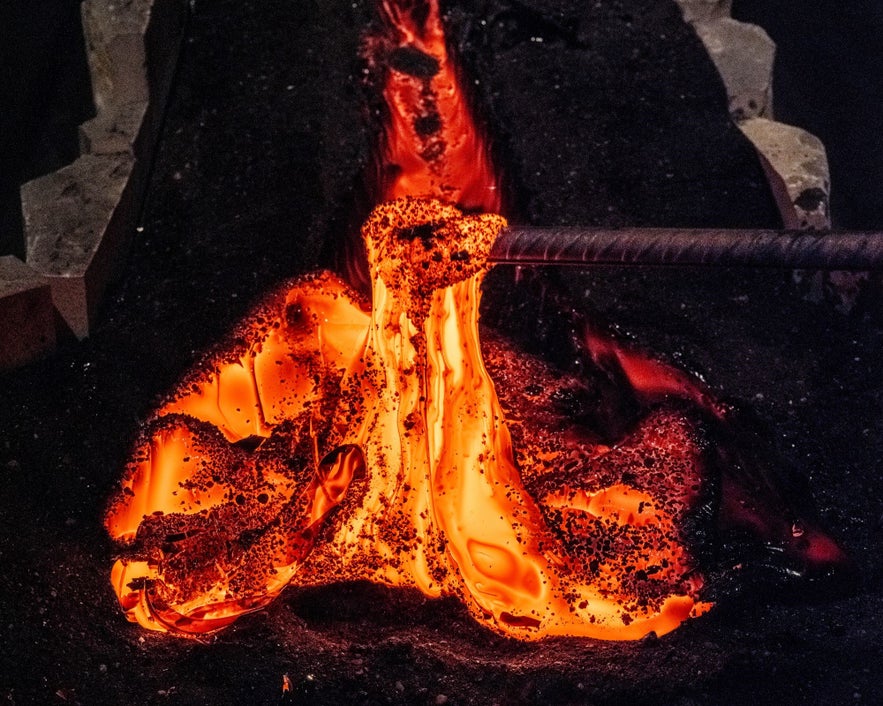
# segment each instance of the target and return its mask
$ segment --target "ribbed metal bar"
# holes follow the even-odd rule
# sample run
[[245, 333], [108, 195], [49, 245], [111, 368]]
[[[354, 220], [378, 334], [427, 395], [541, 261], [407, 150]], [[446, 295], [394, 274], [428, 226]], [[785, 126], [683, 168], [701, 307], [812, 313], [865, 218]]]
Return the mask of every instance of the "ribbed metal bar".
[[600, 229], [585, 227], [545, 227], [511, 226], [503, 232], [490, 253], [490, 260], [497, 264], [699, 266], [732, 266], [840, 270], [874, 270], [883, 268], [883, 232], [823, 232], [734, 229], [625, 228], [617, 229]]

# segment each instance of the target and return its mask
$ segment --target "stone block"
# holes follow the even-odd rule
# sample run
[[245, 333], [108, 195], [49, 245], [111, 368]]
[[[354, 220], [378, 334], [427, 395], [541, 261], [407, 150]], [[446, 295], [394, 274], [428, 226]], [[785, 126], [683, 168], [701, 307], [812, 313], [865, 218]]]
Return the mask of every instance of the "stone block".
[[765, 31], [758, 26], [739, 22], [730, 18], [723, 18], [718, 20], [694, 23], [694, 28], [704, 44], [720, 75], [727, 90], [730, 114], [736, 121], [758, 116], [772, 118], [772, 86], [775, 45]]
[[[761, 118], [755, 118], [738, 124], [743, 132], [754, 144], [760, 155], [786, 228], [823, 230], [831, 228], [831, 217], [829, 205], [830, 183], [828, 164], [825, 148], [819, 139], [802, 129]], [[815, 271], [799, 270], [794, 272], [794, 278], [807, 300], [830, 303], [843, 313], [848, 313], [853, 309], [869, 279], [867, 273], [847, 271]]]
[[179, 53], [188, 11], [187, 0], [131, 0], [114, 2], [87, 0], [82, 6], [82, 15], [93, 87], [97, 116], [80, 127], [81, 153], [105, 154], [132, 149], [137, 157], [147, 163], [159, 130]]
[[136, 160], [130, 152], [103, 155], [84, 155], [67, 167], [23, 185], [21, 193], [27, 239], [27, 264], [50, 281], [54, 305], [70, 330], [78, 338], [86, 338], [100, 298], [108, 282], [121, 267], [132, 235], [143, 190], [144, 169], [136, 169]]
[[0, 346], [0, 369], [8, 369], [25, 364], [53, 351], [56, 345], [55, 316], [49, 282], [17, 258], [12, 256], [0, 257]]
[[753, 144], [772, 171], [768, 172], [774, 192], [787, 197], [787, 202], [779, 205], [787, 228], [802, 228], [825, 229], [831, 226], [829, 205], [830, 189], [830, 178], [826, 151], [820, 140], [803, 129], [762, 118], [755, 118], [739, 122], [739, 127]]
[[108, 106], [139, 101], [146, 102], [148, 98], [147, 64], [144, 37], [149, 21], [152, 2], [148, 0], [86, 0], [81, 7], [81, 12], [95, 104], [99, 114]]
[[690, 23], [710, 21], [731, 16], [732, 0], [676, 0], [681, 10], [685, 20]]
[[144, 144], [142, 127], [148, 104], [141, 102], [136, 102], [117, 106], [111, 106], [92, 119], [79, 126], [80, 154], [107, 155], [128, 152], [140, 158], [148, 158], [148, 146]]
[[81, 157], [67, 167], [23, 185], [21, 190], [28, 265], [47, 279], [60, 320], [79, 339], [87, 336], [106, 284], [121, 270], [143, 197], [146, 178], [176, 64], [188, 11], [188, 0], [84, 0], [81, 12], [97, 115], [79, 127]]

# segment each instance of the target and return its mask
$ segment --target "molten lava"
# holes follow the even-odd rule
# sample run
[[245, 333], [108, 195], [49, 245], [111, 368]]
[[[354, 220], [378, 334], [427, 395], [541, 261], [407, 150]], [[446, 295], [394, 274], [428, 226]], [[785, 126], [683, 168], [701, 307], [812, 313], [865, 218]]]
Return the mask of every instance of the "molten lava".
[[[665, 633], [709, 607], [700, 598], [703, 582], [688, 529], [706, 521], [720, 487], [709, 470], [707, 422], [725, 411], [685, 375], [594, 335], [587, 339], [587, 352], [599, 362], [616, 365], [629, 394], [641, 399], [643, 412], [614, 441], [560, 402], [585, 392], [585, 382], [519, 350], [492, 331], [479, 333], [478, 310], [487, 254], [505, 221], [495, 214], [466, 215], [460, 210], [500, 211], [499, 179], [457, 84], [436, 4], [382, 1], [385, 33], [374, 41], [373, 61], [384, 64], [388, 122], [383, 148], [383, 199], [362, 228], [371, 279], [371, 301], [365, 301], [337, 276], [326, 271], [303, 277], [272, 295], [178, 386], [145, 426], [105, 521], [110, 534], [125, 550], [112, 569], [112, 582], [128, 618], [154, 630], [193, 634], [216, 630], [271, 601], [283, 588], [361, 579], [417, 588], [429, 596], [458, 595], [478, 621], [505, 634], [529, 640], [557, 634], [624, 640]], [[756, 512], [741, 487], [729, 492], [732, 525], [757, 529], [771, 513]], [[839, 550], [807, 526], [800, 534], [815, 538], [814, 553], [836, 562]]]
[[[147, 430], [107, 523], [116, 539], [134, 542], [135, 553], [114, 566], [114, 584], [131, 618], [148, 627], [193, 632], [217, 629], [242, 613], [264, 605], [286, 585], [362, 579], [418, 588], [428, 595], [459, 595], [479, 621], [523, 639], [558, 634], [627, 639], [668, 632], [695, 611], [700, 581], [681, 529], [702, 495], [701, 453], [689, 420], [672, 411], [651, 416], [615, 449], [595, 442], [592, 431], [557, 414], [550, 394], [563, 383], [547, 365], [492, 339], [485, 347], [492, 369], [509, 390], [499, 394], [483, 359], [478, 330], [479, 285], [486, 268], [485, 258], [504, 220], [494, 215], [463, 216], [458, 209], [436, 200], [404, 198], [378, 207], [363, 227], [374, 286], [370, 310], [332, 274], [314, 275], [292, 286], [258, 311], [236, 338], [241, 342], [183, 383]], [[651, 459], [655, 472], [637, 473]]]
[[381, 200], [387, 201], [406, 196], [431, 196], [456, 204], [466, 209], [500, 213], [502, 207], [498, 177], [480, 130], [476, 124], [458, 80], [458, 70], [446, 47], [446, 41], [437, 1], [421, 3], [404, 0], [381, 0], [380, 7], [384, 30], [382, 36], [373, 38], [369, 58], [382, 57], [386, 68], [383, 94], [388, 113], [383, 157], [384, 171]]

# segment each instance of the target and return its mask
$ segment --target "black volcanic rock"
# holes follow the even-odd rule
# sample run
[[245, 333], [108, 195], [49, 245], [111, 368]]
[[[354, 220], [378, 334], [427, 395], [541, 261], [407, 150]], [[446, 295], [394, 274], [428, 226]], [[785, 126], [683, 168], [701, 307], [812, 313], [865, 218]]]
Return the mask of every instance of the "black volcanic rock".
[[781, 223], [753, 147], [728, 118], [726, 91], [700, 40], [683, 20], [675, 3], [640, 0], [612, 3], [501, 2], [479, 2], [480, 11], [471, 10], [476, 3], [452, 4], [450, 12], [464, 63], [476, 80], [470, 86], [514, 189], [515, 217], [536, 224], [762, 227]]

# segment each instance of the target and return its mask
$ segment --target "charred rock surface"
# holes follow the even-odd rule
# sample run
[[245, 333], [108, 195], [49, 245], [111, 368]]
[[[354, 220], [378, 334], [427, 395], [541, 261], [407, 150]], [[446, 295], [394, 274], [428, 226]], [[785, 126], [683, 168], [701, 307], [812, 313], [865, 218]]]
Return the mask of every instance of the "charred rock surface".
[[537, 224], [655, 225], [755, 227], [777, 222], [776, 211], [754, 150], [727, 117], [725, 89], [699, 38], [682, 20], [677, 4], [636, 1], [598, 4], [494, 1], [481, 3], [477, 13], [470, 3], [451, 3], [450, 12], [465, 63], [479, 79], [473, 85], [480, 112], [483, 106], [515, 188], [515, 209], [525, 221]]
[[[803, 302], [783, 275], [768, 272], [615, 270], [570, 273], [558, 283], [575, 305], [594, 310], [673, 362], [702, 373], [712, 390], [751, 406], [769, 427], [770, 438], [800, 479], [808, 480], [821, 516], [855, 558], [863, 582], [858, 590], [809, 599], [789, 584], [762, 592], [751, 588], [663, 639], [627, 644], [558, 639], [536, 644], [514, 643], [477, 626], [458, 603], [361, 583], [297, 590], [206, 643], [149, 635], [123, 621], [106, 577], [113, 550], [101, 526], [102, 511], [143, 418], [195, 358], [234, 324], [257, 296], [284, 278], [312, 268], [325, 241], [345, 219], [374, 137], [363, 127], [358, 84], [358, 29], [371, 15], [364, 3], [198, 2], [142, 225], [125, 282], [108, 301], [105, 320], [90, 340], [0, 380], [0, 695], [14, 703], [638, 703], [851, 703], [874, 700], [881, 654], [881, 449], [883, 445], [883, 311], [871, 301], [847, 318], [827, 306]], [[679, 131], [671, 139], [652, 115], [674, 115], [660, 84], [682, 81], [698, 92], [707, 58], [675, 47], [692, 41], [672, 5], [634, 0], [605, 4], [574, 30], [557, 3], [500, 5], [511, 30], [486, 46], [452, 2], [452, 23], [459, 23], [467, 64], [486, 87], [475, 98], [502, 127], [500, 150], [509, 162], [523, 214], [537, 222], [636, 222], [657, 225], [772, 225], [753, 167], [739, 186], [708, 196], [718, 181], [703, 170], [748, 156], [715, 156], [700, 135], [726, 118], [722, 91], [699, 111], [678, 117]], [[557, 129], [543, 118], [556, 109], [573, 115], [560, 141], [581, 136], [575, 97], [584, 95], [588, 123], [611, 121], [607, 108], [625, 103], [647, 106], [615, 140], [573, 144], [575, 151], [541, 148]], [[514, 85], [554, 86], [557, 73], [582, 61], [582, 68], [559, 77], [567, 92], [525, 119], [529, 96], [510, 97]], [[626, 20], [643, 28], [647, 65], [606, 60], [622, 49], [615, 32], [629, 32]], [[648, 162], [685, 180], [656, 193]], [[656, 82], [635, 78], [651, 64], [665, 74]], [[557, 43], [563, 58], [535, 53]], [[666, 157], [656, 157], [649, 144], [668, 146]], [[487, 6], [476, 15], [486, 20], [499, 8]], [[596, 171], [569, 176], [583, 162]], [[531, 304], [549, 322], [553, 310]], [[288, 675], [293, 690], [282, 693], [283, 675]], [[593, 45], [578, 33], [600, 36]]]

